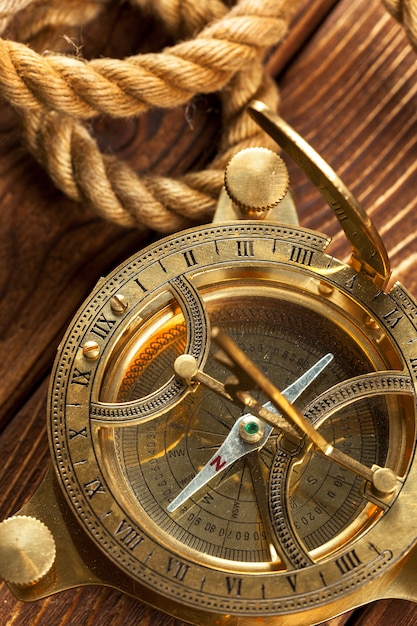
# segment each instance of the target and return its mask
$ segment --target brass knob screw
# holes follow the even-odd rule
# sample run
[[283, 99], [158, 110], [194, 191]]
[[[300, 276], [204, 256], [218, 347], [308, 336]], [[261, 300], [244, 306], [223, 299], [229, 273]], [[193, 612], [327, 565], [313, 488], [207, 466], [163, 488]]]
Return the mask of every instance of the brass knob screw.
[[247, 148], [237, 153], [230, 161], [225, 172], [225, 188], [232, 202], [249, 217], [262, 218], [266, 211], [276, 206], [284, 197], [288, 189], [289, 179], [287, 167], [281, 157], [269, 149], [260, 148]]
[[40, 581], [50, 570], [55, 560], [56, 552], [55, 542], [51, 532], [44, 523], [34, 517], [26, 516], [13, 516], [0, 523], [0, 576], [8, 583], [23, 587], [29, 587]]

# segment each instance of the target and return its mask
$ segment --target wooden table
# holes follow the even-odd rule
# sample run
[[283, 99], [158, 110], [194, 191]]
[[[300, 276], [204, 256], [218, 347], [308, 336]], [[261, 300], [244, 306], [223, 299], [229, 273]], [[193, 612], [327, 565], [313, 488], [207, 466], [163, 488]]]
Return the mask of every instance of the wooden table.
[[[323, 155], [368, 210], [385, 241], [394, 269], [394, 276], [417, 295], [417, 61], [400, 26], [386, 12], [378, 0], [306, 0], [287, 41], [270, 58], [267, 65], [281, 86], [281, 114]], [[70, 318], [99, 277], [145, 243], [145, 236], [101, 222], [92, 212], [64, 198], [21, 145], [17, 116], [4, 104], [0, 118], [0, 295], [0, 366], [2, 383], [0, 387], [0, 520], [15, 512], [37, 487], [47, 467], [49, 458], [45, 422], [45, 412], [48, 378], [57, 345]], [[203, 97], [197, 101], [193, 128], [186, 123], [183, 109], [163, 114], [156, 111], [138, 120], [123, 122], [103, 120], [97, 126], [102, 144], [138, 169], [172, 174], [205, 165], [218, 135], [217, 114], [209, 99]], [[11, 625], [90, 625], [181, 626], [180, 622], [110, 589], [98, 588], [76, 589], [34, 604], [19, 603], [3, 584], [0, 588], [0, 623]], [[290, 174], [303, 225], [333, 235], [332, 251], [337, 257], [348, 255], [339, 227], [321, 197], [293, 165]], [[96, 53], [111, 56], [127, 54], [135, 39], [146, 32], [146, 25], [125, 37], [133, 12], [126, 6], [109, 10], [107, 32], [101, 23], [84, 34], [86, 50], [94, 38]], [[399, 600], [379, 602], [331, 621], [331, 625], [405, 626], [417, 623], [417, 606]]]

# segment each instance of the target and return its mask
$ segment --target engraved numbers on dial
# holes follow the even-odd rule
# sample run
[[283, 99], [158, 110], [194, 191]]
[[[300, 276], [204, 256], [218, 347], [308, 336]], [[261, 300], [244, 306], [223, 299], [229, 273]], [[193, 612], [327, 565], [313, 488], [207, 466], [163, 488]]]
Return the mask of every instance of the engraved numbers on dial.
[[[272, 556], [267, 531], [264, 526], [252, 484], [251, 462], [242, 457], [223, 471], [221, 458], [215, 455], [241, 415], [239, 407], [201, 387], [165, 415], [131, 428], [115, 429], [114, 433], [117, 473], [124, 475], [125, 489], [138, 503], [148, 525], [153, 523], [165, 532], [172, 545], [179, 544], [198, 553], [201, 560], [222, 559], [224, 569], [233, 567], [235, 562], [252, 563], [254, 568], [269, 570]], [[267, 293], [271, 297], [261, 297], [249, 284], [227, 290], [224, 298], [214, 297], [206, 301], [211, 323], [221, 327], [239, 342], [243, 350], [268, 371], [270, 377], [283, 388], [291, 384], [327, 354], [329, 342], [334, 350], [334, 356], [314, 382], [305, 389], [297, 404], [303, 407], [321, 392], [360, 370], [364, 372], [372, 369], [371, 363], [354, 343], [347, 340], [341, 331], [327, 320], [295, 303], [282, 300], [277, 289]], [[169, 504], [212, 458], [219, 470], [212, 479], [170, 514]], [[279, 432], [274, 432], [259, 452], [263, 471], [267, 473], [275, 452]], [[227, 375], [227, 368], [218, 364], [211, 351], [204, 372], [223, 381]], [[141, 379], [144, 385], [149, 373], [144, 369]], [[266, 399], [261, 395], [258, 399], [262, 404]]]
[[[315, 453], [304, 439], [297, 448], [284, 435], [277, 448], [277, 452], [272, 465], [270, 483], [270, 499], [273, 524], [280, 547], [293, 567], [299, 569], [312, 563], [311, 554], [316, 560], [337, 547], [338, 535], [344, 533], [350, 525], [350, 535], [354, 536], [359, 529], [360, 520], [379, 516], [384, 508], [392, 504], [401, 486], [401, 480], [390, 497], [373, 494], [370, 486], [365, 491], [363, 481], [344, 468], [334, 464], [331, 460]], [[353, 378], [339, 384], [318, 396], [303, 412], [310, 423], [324, 434], [329, 442], [344, 453], [369, 467], [375, 464], [385, 465], [388, 457], [392, 464], [395, 460], [388, 450], [389, 432], [396, 429], [390, 422], [387, 411], [396, 412], [395, 404], [399, 396], [414, 396], [414, 385], [410, 377], [396, 372], [378, 372]], [[352, 552], [349, 558], [335, 561], [343, 574], [361, 564]]]
[[[351, 310], [349, 302], [367, 292], [363, 276], [352, 279], [352, 269], [323, 254], [328, 239], [306, 230], [255, 222], [201, 227], [161, 241], [126, 262], [97, 287], [72, 324], [61, 346], [52, 377], [49, 426], [54, 463], [72, 509], [90, 536], [114, 564], [146, 587], [170, 600], [175, 597], [192, 609], [234, 614], [275, 615], [326, 603], [330, 597], [339, 598], [361, 584], [361, 570], [370, 578], [403, 550], [404, 535], [392, 538], [392, 553], [387, 552], [386, 525], [371, 517], [367, 520], [373, 545], [358, 533], [361, 545], [339, 544], [334, 558], [331, 551], [320, 561], [320, 540], [306, 546], [302, 534], [302, 550], [318, 562], [302, 569], [272, 562], [269, 541], [253, 488], [253, 465], [244, 458], [231, 465], [171, 514], [167, 506], [218, 450], [241, 413], [239, 408], [198, 385], [192, 389], [174, 375], [175, 357], [188, 351], [194, 354], [204, 372], [224, 382], [229, 372], [215, 361], [212, 350], [207, 352], [209, 323], [222, 326], [280, 388], [288, 386], [330, 350], [336, 356], [323, 375], [298, 401], [300, 410], [338, 382], [388, 367], [399, 368], [395, 342], [400, 329], [410, 324], [409, 318], [390, 315], [394, 307], [387, 308], [379, 330], [371, 328], [362, 334], [361, 323], [355, 326], [362, 304]], [[259, 454], [262, 469], [267, 474], [276, 456], [279, 434], [273, 432]], [[370, 458], [379, 459], [387, 433], [379, 424]], [[298, 485], [310, 485], [301, 459], [299, 484], [295, 477], [290, 487], [298, 496]], [[386, 515], [400, 525], [403, 512], [395, 502]], [[288, 518], [304, 525], [298, 499]], [[410, 343], [406, 362], [416, 374], [414, 346]], [[113, 311], [110, 300], [120, 293], [127, 299], [127, 309], [123, 301]], [[380, 300], [373, 291], [362, 307], [372, 309]], [[318, 288], [322, 280], [335, 285], [326, 295]], [[398, 455], [412, 452], [406, 435]], [[385, 324], [392, 339], [379, 341]], [[174, 383], [180, 385], [175, 393], [164, 395]], [[398, 429], [404, 428], [405, 416], [400, 416]], [[417, 334], [416, 328], [409, 332], [410, 342]], [[260, 404], [268, 399], [259, 393]], [[352, 288], [343, 285], [351, 279]]]

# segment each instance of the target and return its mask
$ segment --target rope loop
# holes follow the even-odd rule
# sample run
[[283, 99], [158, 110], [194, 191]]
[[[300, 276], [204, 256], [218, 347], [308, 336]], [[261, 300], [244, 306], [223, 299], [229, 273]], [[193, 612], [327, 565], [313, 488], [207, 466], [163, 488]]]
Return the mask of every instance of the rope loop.
[[[47, 171], [57, 187], [71, 198], [94, 208], [99, 215], [122, 226], [153, 230], [163, 233], [172, 232], [196, 222], [207, 221], [212, 215], [222, 183], [224, 166], [237, 150], [252, 145], [270, 145], [270, 141], [245, 112], [246, 104], [255, 97], [263, 98], [274, 109], [278, 105], [277, 85], [265, 74], [262, 62], [266, 51], [282, 39], [299, 0], [290, 3], [285, 0], [238, 0], [232, 8], [218, 0], [130, 0], [144, 11], [152, 12], [179, 41], [158, 53], [135, 54], [124, 59], [104, 58], [84, 59], [78, 54], [70, 55], [43, 50], [43, 55], [18, 40], [0, 39], [0, 95], [21, 114], [27, 147]], [[221, 105], [221, 136], [219, 150], [213, 162], [203, 172], [191, 172], [175, 179], [148, 174], [138, 175], [126, 164], [111, 155], [101, 153], [85, 122], [99, 115], [118, 117], [138, 116], [153, 107], [168, 108], [184, 106], [200, 93], [218, 93]], [[13, 5], [20, 9], [26, 7], [18, 27], [19, 38], [35, 41], [47, 29], [64, 33], [67, 25], [88, 27], [88, 21], [97, 16], [112, 0], [48, 0], [9, 0], [9, 10], [0, 16], [9, 23]]]
[[[132, 5], [160, 21], [177, 42], [158, 53], [136, 54], [123, 59], [107, 58], [83, 59], [82, 48], [72, 44], [72, 54], [68, 54], [71, 29], [88, 29], [91, 22], [112, 6], [115, 0], [2, 0], [0, 8], [0, 32], [14, 32], [13, 39], [0, 39], [0, 95], [20, 113], [27, 147], [47, 171], [57, 187], [74, 200], [92, 207], [99, 215], [120, 225], [168, 233], [193, 223], [209, 220], [214, 210], [222, 183], [224, 166], [237, 150], [253, 145], [274, 145], [244, 111], [252, 98], [262, 98], [273, 110], [279, 105], [276, 84], [264, 73], [263, 60], [266, 50], [277, 45], [286, 33], [289, 22], [301, 0], [238, 0], [230, 7], [230, 0], [129, 0]], [[108, 154], [102, 154], [86, 123], [97, 116], [127, 117], [140, 115], [153, 107], [163, 108], [184, 107], [200, 93], [218, 93], [221, 106], [221, 136], [217, 155], [204, 171], [188, 173], [175, 179], [149, 174], [138, 175], [125, 163]], [[402, 23], [413, 45], [417, 49], [417, 0], [383, 0], [388, 11]]]

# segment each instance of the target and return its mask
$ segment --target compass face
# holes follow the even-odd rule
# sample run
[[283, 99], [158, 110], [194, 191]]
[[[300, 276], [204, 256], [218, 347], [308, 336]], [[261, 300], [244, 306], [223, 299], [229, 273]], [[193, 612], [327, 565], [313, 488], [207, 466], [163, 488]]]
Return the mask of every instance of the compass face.
[[[354, 606], [366, 583], [376, 583], [412, 545], [414, 530], [408, 522], [416, 504], [412, 486], [415, 427], [415, 363], [413, 347], [417, 332], [412, 323], [413, 300], [398, 285], [389, 295], [378, 291], [367, 278], [324, 253], [328, 239], [310, 231], [253, 221], [197, 228], [164, 240], [129, 260], [98, 286], [77, 315], [60, 347], [51, 383], [50, 406], [50, 440], [57, 473], [68, 500], [81, 525], [113, 563], [149, 591], [140, 597], [197, 624], [227, 622], [227, 615], [275, 620], [274, 624], [311, 624]], [[281, 429], [267, 426], [260, 444], [248, 443], [238, 426], [247, 412], [246, 433], [255, 432], [260, 423], [239, 405], [205, 385], [179, 377], [174, 371], [177, 357], [190, 354], [206, 377], [224, 384], [231, 371], [216, 358], [217, 347], [209, 337], [214, 325], [227, 334], [279, 389], [283, 390], [330, 445], [363, 468], [389, 468], [397, 479], [390, 493], [378, 492], [358, 473], [319, 453], [308, 437], [288, 424]], [[275, 411], [267, 397], [257, 388], [248, 390], [260, 405]]]

